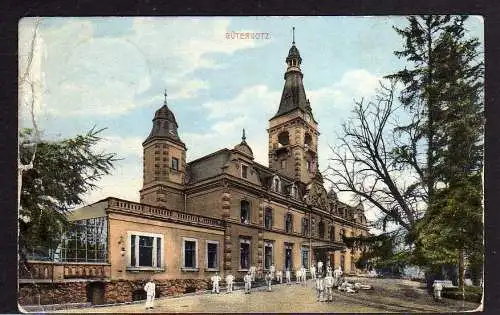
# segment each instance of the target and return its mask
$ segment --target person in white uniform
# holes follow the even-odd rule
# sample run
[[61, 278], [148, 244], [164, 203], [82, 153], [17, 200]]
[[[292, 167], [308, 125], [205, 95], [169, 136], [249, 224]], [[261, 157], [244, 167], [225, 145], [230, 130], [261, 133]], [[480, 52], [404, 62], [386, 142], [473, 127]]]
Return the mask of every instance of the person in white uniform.
[[251, 281], [254, 282], [255, 280], [256, 271], [256, 267], [255, 266], [251, 266], [250, 269]]
[[296, 284], [299, 284], [301, 280], [302, 276], [302, 269], [300, 268], [298, 269], [297, 269], [295, 273], [296, 273]]
[[212, 285], [212, 293], [216, 293], [219, 294], [219, 282], [222, 280], [218, 273], [215, 274], [215, 275], [211, 277]]
[[153, 278], [151, 277], [144, 287], [144, 291], [146, 291], [147, 298], [146, 301], [146, 306], [145, 304], [146, 309], [153, 309], [154, 307], [155, 291], [156, 293], [155, 287], [155, 283], [153, 282]]
[[276, 272], [274, 264], [271, 265], [269, 271], [270, 269], [271, 279], [272, 280], [274, 280], [275, 276], [275, 272]]
[[311, 277], [314, 281], [316, 278], [316, 269], [314, 265], [314, 263], [310, 268]]
[[280, 284], [282, 284], [283, 278], [283, 272], [280, 270], [279, 269], [276, 273], [277, 281], [279, 281]]
[[271, 274], [270, 272], [266, 274], [265, 279], [265, 280], [267, 284], [267, 290], [270, 291], [272, 290], [271, 285], [272, 287], [272, 279]]
[[285, 272], [286, 282], [287, 284], [291, 284], [291, 273], [288, 267]]
[[329, 274], [324, 278], [325, 292], [327, 302], [333, 301], [333, 290], [334, 280], [331, 274]]
[[442, 283], [439, 281], [434, 281], [433, 285], [434, 293], [434, 298], [436, 301], [440, 301], [442, 298], [441, 299], [441, 294], [443, 287]]
[[227, 288], [227, 293], [232, 293], [233, 289], [233, 286], [234, 276], [230, 274], [228, 274], [225, 279]]
[[244, 277], [243, 279], [245, 284], [245, 294], [250, 294], [251, 284], [251, 277], [250, 270]]
[[307, 272], [306, 268], [302, 266], [301, 268], [301, 272], [302, 278], [301, 280], [304, 285], [306, 284], [307, 276]]
[[318, 261], [317, 266], [318, 264], [318, 270], [316, 271], [320, 274], [324, 273], [323, 272], [323, 263], [322, 261]]
[[323, 295], [324, 289], [324, 280], [322, 279], [322, 275], [319, 273], [317, 276], [316, 280], [316, 284], [317, 300], [318, 301], [322, 302], [324, 297]]

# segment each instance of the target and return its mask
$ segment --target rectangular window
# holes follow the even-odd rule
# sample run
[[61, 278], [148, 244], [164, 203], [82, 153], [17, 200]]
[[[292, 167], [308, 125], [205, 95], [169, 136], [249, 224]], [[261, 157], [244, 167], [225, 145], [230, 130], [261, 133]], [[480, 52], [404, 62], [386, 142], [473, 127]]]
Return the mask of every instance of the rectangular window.
[[292, 214], [289, 213], [285, 215], [285, 232], [290, 233], [294, 232], [293, 231], [293, 219]]
[[248, 166], [243, 164], [241, 166], [241, 177], [243, 178], [247, 178], [248, 176]]
[[303, 236], [307, 236], [308, 235], [309, 223], [309, 219], [307, 218], [303, 218], [302, 225], [302, 234]]
[[244, 269], [245, 270], [250, 268], [250, 257], [251, 259], [250, 252], [250, 240], [248, 239], [240, 239], [240, 269]]
[[285, 243], [285, 270], [287, 269], [292, 270], [293, 267], [292, 262], [292, 248], [293, 244], [289, 243]]
[[183, 241], [183, 246], [184, 252], [183, 250], [184, 262], [183, 267], [186, 268], [197, 268], [197, 241], [196, 239], [192, 239], [184, 238]]
[[272, 229], [272, 209], [267, 208], [265, 211], [265, 219], [264, 221], [266, 230], [267, 229]]
[[305, 268], [310, 268], [308, 267], [309, 257], [309, 249], [307, 248], [302, 248], [302, 266]]
[[250, 222], [250, 204], [248, 201], [244, 200], [243, 199], [240, 203], [240, 211], [241, 223], [245, 224], [249, 224]]
[[179, 170], [179, 160], [177, 158], [173, 157], [172, 156], [171, 164], [171, 168], [174, 170]]
[[206, 267], [209, 269], [218, 269], [218, 242], [216, 241], [207, 241], [206, 256]]
[[163, 235], [159, 234], [136, 232], [128, 232], [129, 246], [129, 267], [136, 268], [146, 267], [155, 268], [162, 268], [163, 246]]
[[286, 169], [286, 160], [281, 160], [281, 169]]
[[264, 249], [264, 269], [268, 270], [273, 263], [273, 246], [272, 242], [265, 242]]

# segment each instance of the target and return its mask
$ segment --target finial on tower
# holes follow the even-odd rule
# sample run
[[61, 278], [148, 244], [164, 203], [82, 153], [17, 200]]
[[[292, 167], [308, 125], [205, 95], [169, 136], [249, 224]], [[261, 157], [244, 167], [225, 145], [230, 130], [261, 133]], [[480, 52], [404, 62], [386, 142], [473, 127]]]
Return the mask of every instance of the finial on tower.
[[246, 141], [245, 130], [243, 127], [242, 136], [242, 142], [245, 142]]
[[292, 27], [292, 45], [295, 45], [295, 27]]
[[167, 91], [165, 88], [164, 93], [164, 105], [167, 105]]

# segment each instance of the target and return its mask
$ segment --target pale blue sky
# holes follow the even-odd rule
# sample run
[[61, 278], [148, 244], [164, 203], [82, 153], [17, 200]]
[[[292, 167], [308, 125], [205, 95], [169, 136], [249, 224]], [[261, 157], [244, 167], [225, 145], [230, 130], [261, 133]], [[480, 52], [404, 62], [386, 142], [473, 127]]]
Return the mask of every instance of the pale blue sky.
[[[326, 167], [329, 154], [328, 144], [336, 145], [336, 135], [353, 106], [353, 100], [372, 95], [381, 77], [404, 67], [406, 63], [394, 56], [393, 51], [401, 49], [402, 40], [391, 27], [405, 25], [405, 17], [299, 17], [137, 18], [42, 18], [32, 77], [39, 82], [37, 118], [46, 138], [63, 138], [86, 132], [93, 126], [109, 128], [102, 134], [106, 139], [101, 148], [117, 153], [124, 160], [117, 162], [114, 172], [99, 183], [101, 189], [90, 193], [85, 201], [92, 202], [110, 195], [137, 201], [142, 183], [142, 142], [150, 132], [154, 112], [163, 104], [163, 90], [167, 88], [169, 106], [176, 115], [180, 136], [188, 148], [188, 161], [225, 147], [232, 147], [240, 141], [242, 127], [247, 130], [247, 139], [259, 162], [267, 166], [267, 120], [277, 111], [284, 82], [285, 60], [292, 41], [291, 27], [296, 27], [296, 44], [303, 60], [304, 85], [320, 130], [319, 162], [321, 170]], [[20, 21], [20, 49], [21, 63], [32, 34], [33, 18]], [[226, 39], [226, 32], [267, 32], [270, 39]], [[483, 25], [481, 17], [471, 17], [467, 26], [483, 43]], [[20, 127], [31, 127], [25, 109], [20, 107]]]

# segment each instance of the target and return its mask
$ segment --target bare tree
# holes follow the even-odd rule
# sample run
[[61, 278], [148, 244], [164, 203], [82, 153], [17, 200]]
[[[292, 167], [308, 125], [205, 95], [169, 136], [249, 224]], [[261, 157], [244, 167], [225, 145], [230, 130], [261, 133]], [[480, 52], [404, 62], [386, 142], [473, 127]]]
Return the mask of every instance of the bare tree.
[[376, 96], [370, 101], [356, 101], [352, 116], [343, 126], [342, 131], [339, 137], [340, 145], [332, 149], [333, 155], [329, 160], [326, 179], [340, 192], [350, 192], [360, 199], [368, 202], [382, 212], [383, 216], [378, 223], [385, 231], [387, 222], [393, 222], [409, 232], [422, 214], [422, 206], [425, 201], [426, 193], [422, 184], [423, 174], [419, 157], [419, 145], [413, 122], [407, 122], [403, 125], [397, 116], [398, 108], [394, 103], [394, 96], [396, 85], [395, 81], [391, 81], [389, 86], [381, 84]]
[[[34, 131], [32, 141], [22, 144], [18, 142], [18, 209], [20, 208], [22, 187], [22, 177], [23, 173], [33, 168], [33, 164], [36, 157], [36, 151], [37, 144], [41, 142], [40, 131], [36, 120], [35, 109], [38, 104], [38, 100], [36, 95], [37, 89], [41, 89], [41, 84], [33, 70], [33, 66], [38, 40], [38, 33], [42, 18], [27, 18], [29, 21], [33, 21], [32, 26], [33, 35], [30, 39], [21, 38], [22, 42], [20, 44], [26, 44], [28, 45], [26, 54], [19, 54], [19, 70], [18, 87], [19, 91], [18, 95], [19, 103], [18, 105], [20, 110], [24, 108], [29, 111], [32, 127]], [[29, 164], [22, 164], [20, 153], [21, 145], [34, 147], [34, 148]]]

